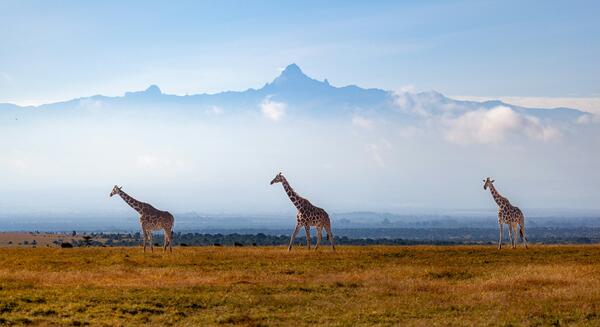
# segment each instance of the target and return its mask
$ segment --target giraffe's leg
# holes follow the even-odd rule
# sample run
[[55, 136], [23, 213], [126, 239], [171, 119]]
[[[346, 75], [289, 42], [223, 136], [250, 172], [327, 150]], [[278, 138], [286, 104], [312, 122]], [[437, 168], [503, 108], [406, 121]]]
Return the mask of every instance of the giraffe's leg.
[[145, 254], [146, 250], [147, 238], [147, 234], [146, 230], [143, 229], [142, 231], [143, 237], [143, 251]]
[[512, 231], [510, 223], [507, 224], [508, 233], [508, 237], [510, 244], [511, 248], [512, 246]]
[[316, 242], [315, 250], [317, 250], [319, 246], [322, 239], [322, 231], [323, 227], [322, 226], [318, 226], [316, 227], [317, 237], [317, 244]]
[[148, 238], [150, 241], [150, 252], [154, 252], [154, 235], [152, 235], [152, 231], [150, 229], [148, 232]]
[[143, 234], [143, 251], [145, 254], [146, 250], [147, 238], [145, 231]]
[[499, 236], [498, 249], [500, 250], [502, 246], [503, 232], [503, 224], [501, 223], [499, 223]]
[[511, 248], [513, 248], [513, 240], [512, 225], [509, 223], [507, 227], [508, 227], [509, 235], [509, 239]]
[[332, 234], [330, 225], [328, 224], [329, 225], [325, 225], [325, 228], [327, 233], [327, 237], [330, 242], [332, 248], [335, 252], [334, 238], [333, 234]]
[[516, 248], [516, 244], [518, 240], [518, 235], [516, 233], [516, 226], [513, 222], [511, 225], [513, 240], [513, 248]]
[[173, 231], [171, 227], [170, 231], [169, 242], [169, 250], [171, 254], [172, 252], [172, 247], [173, 235]]
[[517, 248], [516, 247], [518, 241], [517, 228], [517, 224], [513, 222], [511, 225], [513, 232], [512, 230], [513, 238], [513, 248]]
[[520, 229], [520, 233], [521, 237], [526, 249], [528, 248], [527, 239], [525, 233], [524, 221], [519, 224]]
[[298, 224], [297, 224], [294, 230], [291, 235], [290, 241], [288, 249], [288, 252], [291, 251], [293, 243], [295, 239], [295, 238], [299, 231], [301, 226]]
[[163, 252], [166, 252], [168, 241], [169, 243], [169, 236], [168, 236], [170, 232], [171, 231], [166, 228], [164, 230], [164, 239]]
[[308, 226], [305, 226], [305, 231], [306, 235], [307, 247], [309, 251], [311, 248], [311, 241], [310, 230], [310, 226], [306, 225]]
[[151, 243], [151, 237], [149, 233], [147, 231], [146, 233], [146, 241], [148, 244], [149, 246]]

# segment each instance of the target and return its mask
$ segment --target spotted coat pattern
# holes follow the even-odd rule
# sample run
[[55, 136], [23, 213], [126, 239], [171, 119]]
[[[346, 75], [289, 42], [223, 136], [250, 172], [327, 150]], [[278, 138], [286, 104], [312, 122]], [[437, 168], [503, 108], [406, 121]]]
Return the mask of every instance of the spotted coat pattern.
[[516, 247], [517, 237], [516, 233], [517, 231], [517, 225], [519, 225], [519, 233], [526, 248], [528, 247], [525, 233], [524, 216], [521, 210], [517, 207], [511, 204], [508, 199], [499, 194], [493, 184], [494, 180], [492, 180], [488, 177], [484, 182], [484, 189], [489, 188], [493, 198], [498, 206], [499, 241], [498, 246], [500, 250], [502, 246], [503, 230], [504, 223], [508, 225], [509, 237], [511, 241], [511, 245], [514, 249]]
[[313, 226], [316, 228], [317, 236], [317, 242], [315, 250], [319, 247], [322, 237], [322, 231], [324, 228], [327, 234], [327, 238], [330, 242], [332, 249], [335, 250], [333, 235], [331, 231], [331, 225], [329, 217], [327, 213], [324, 209], [314, 206], [306, 199], [297, 194], [283, 175], [280, 172], [271, 182], [271, 184], [282, 183], [284, 189], [291, 201], [297, 209], [296, 224], [294, 231], [292, 233], [288, 249], [290, 251], [295, 238], [301, 228], [304, 227], [307, 241], [307, 246], [310, 251], [311, 244], [310, 227]]
[[164, 230], [164, 252], [169, 246], [169, 249], [172, 253], [172, 240], [174, 219], [173, 215], [166, 211], [162, 211], [155, 208], [151, 205], [147, 203], [139, 201], [130, 196], [119, 187], [115, 186], [110, 196], [117, 194], [131, 207], [140, 214], [140, 221], [144, 242], [143, 246], [145, 252], [148, 241], [150, 243], [151, 251], [153, 251], [153, 238], [152, 231]]

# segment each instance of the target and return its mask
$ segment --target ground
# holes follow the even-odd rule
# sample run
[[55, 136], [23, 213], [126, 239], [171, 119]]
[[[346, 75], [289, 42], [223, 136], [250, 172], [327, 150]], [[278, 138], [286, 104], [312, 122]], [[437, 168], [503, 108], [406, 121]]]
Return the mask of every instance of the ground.
[[489, 246], [339, 247], [335, 253], [328, 247], [309, 252], [304, 248], [294, 248], [290, 254], [282, 247], [176, 247], [171, 255], [159, 251], [143, 254], [139, 247], [117, 248], [0, 248], [0, 324], [77, 325], [183, 325], [194, 326], [217, 325], [408, 325], [428, 326], [465, 325], [600, 325], [600, 246], [537, 246], [527, 250], [506, 248], [501, 251]]
[[[39, 247], [58, 246], [63, 241], [65, 242], [82, 241], [82, 235], [78, 234], [74, 236], [69, 234], [59, 233], [48, 233], [26, 232], [0, 232], [0, 247]], [[58, 245], [55, 243], [58, 242]]]

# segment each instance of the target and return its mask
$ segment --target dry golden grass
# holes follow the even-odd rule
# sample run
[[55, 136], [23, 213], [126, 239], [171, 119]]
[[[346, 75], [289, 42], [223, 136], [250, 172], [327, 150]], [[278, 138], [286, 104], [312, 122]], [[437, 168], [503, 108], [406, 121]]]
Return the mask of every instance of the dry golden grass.
[[0, 247], [27, 247], [32, 248], [34, 240], [37, 247], [58, 246], [52, 242], [59, 240], [63, 240], [66, 242], [73, 242], [74, 240], [81, 241], [83, 236], [79, 235], [73, 236], [69, 234], [47, 233], [16, 232], [0, 232]]
[[600, 325], [600, 246], [535, 246], [531, 249], [501, 250], [483, 246], [421, 247], [341, 247], [334, 254], [328, 247], [313, 253], [297, 247], [290, 254], [282, 247], [256, 248], [176, 248], [171, 256], [158, 251], [144, 255], [140, 248], [86, 248], [68, 249], [46, 248], [0, 248], [0, 324], [77, 325], [89, 324], [96, 325], [294, 325], [397, 325], [435, 326], [458, 325]]

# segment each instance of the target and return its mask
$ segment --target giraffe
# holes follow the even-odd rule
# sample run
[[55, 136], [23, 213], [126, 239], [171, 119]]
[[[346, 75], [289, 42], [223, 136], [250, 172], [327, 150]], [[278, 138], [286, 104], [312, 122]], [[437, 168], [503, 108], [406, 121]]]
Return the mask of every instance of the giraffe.
[[173, 227], [174, 219], [173, 215], [166, 211], [162, 211], [155, 208], [149, 204], [137, 200], [130, 196], [115, 185], [109, 195], [111, 197], [116, 194], [117, 194], [131, 207], [140, 214], [140, 221], [144, 240], [143, 247], [145, 253], [148, 240], [150, 243], [151, 250], [153, 253], [153, 231], [163, 229], [164, 231], [164, 253], [169, 245], [169, 251], [172, 252], [172, 245]]
[[512, 248], [516, 248], [517, 236], [516, 237], [517, 227], [517, 223], [519, 226], [519, 232], [526, 249], [528, 248], [527, 239], [525, 234], [524, 217], [523, 213], [518, 207], [511, 205], [508, 199], [500, 195], [493, 184], [496, 180], [492, 180], [488, 177], [484, 182], [484, 191], [489, 187], [491, 194], [498, 206], [499, 241], [498, 248], [500, 250], [502, 246], [503, 230], [503, 225], [508, 223], [509, 231], [509, 236]]
[[306, 199], [298, 195], [292, 188], [281, 172], [274, 177], [270, 184], [282, 183], [285, 191], [292, 202], [297, 209], [296, 222], [295, 228], [291, 235], [290, 242], [288, 248], [288, 252], [291, 250], [293, 242], [301, 227], [305, 228], [308, 250], [311, 246], [310, 227], [315, 226], [317, 234], [317, 242], [315, 248], [316, 251], [320, 244], [322, 237], [322, 231], [324, 227], [327, 234], [327, 238], [330, 242], [331, 247], [335, 252], [335, 247], [333, 237], [331, 230], [331, 226], [329, 217], [327, 213], [324, 209], [314, 206]]

